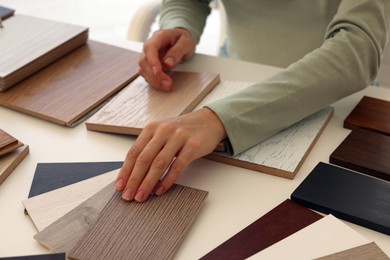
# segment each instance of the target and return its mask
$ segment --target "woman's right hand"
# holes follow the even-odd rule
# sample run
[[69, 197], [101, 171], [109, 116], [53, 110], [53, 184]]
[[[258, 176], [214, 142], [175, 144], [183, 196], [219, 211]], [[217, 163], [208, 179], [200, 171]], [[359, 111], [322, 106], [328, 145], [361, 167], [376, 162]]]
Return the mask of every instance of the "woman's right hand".
[[153, 33], [152, 37], [145, 42], [139, 62], [139, 68], [140, 66], [139, 74], [148, 82], [151, 87], [165, 91], [170, 91], [172, 88], [172, 78], [165, 72], [172, 69], [183, 60], [192, 56], [195, 51], [195, 43], [190, 32], [188, 30], [181, 28], [174, 29], [160, 30]]

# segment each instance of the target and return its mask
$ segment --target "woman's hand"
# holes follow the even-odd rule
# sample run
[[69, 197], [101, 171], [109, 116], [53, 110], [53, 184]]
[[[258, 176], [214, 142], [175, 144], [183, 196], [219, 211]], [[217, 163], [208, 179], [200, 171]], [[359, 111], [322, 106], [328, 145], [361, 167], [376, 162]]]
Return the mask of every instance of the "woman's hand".
[[[122, 191], [122, 198], [128, 201], [134, 200], [140, 202], [145, 201], [153, 191], [157, 195], [162, 195], [167, 191], [184, 171], [191, 162], [212, 152], [221, 141], [226, 138], [226, 133], [221, 122], [215, 113], [206, 107], [202, 109], [177, 117], [151, 123], [146, 126], [128, 152], [126, 158], [115, 182], [115, 187], [118, 191]], [[159, 181], [166, 171], [165, 176]]]
[[195, 43], [190, 32], [185, 29], [180, 28], [176, 29], [160, 30], [153, 33], [153, 36], [144, 43], [143, 51], [140, 58], [139, 63], [140, 68], [139, 73], [148, 82], [151, 87], [161, 90], [168, 91], [172, 90], [172, 78], [164, 71], [173, 69], [179, 62], [192, 56], [195, 50]]

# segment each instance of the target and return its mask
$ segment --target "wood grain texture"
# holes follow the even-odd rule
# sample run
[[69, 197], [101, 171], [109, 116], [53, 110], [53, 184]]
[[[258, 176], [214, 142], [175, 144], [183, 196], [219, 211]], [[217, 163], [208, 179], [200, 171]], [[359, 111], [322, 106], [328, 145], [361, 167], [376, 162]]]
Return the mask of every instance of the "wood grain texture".
[[98, 219], [87, 233], [69, 254], [68, 258], [79, 259], [127, 259], [130, 255], [132, 259], [171, 259], [198, 213], [207, 195], [207, 192], [188, 187], [178, 185], [174, 185], [164, 196], [152, 196], [145, 203], [127, 202], [121, 199], [121, 194], [117, 191], [102, 211]]
[[305, 206], [326, 214], [331, 214], [339, 218], [385, 234], [390, 235], [390, 182], [343, 168], [320, 162], [295, 190], [291, 195], [291, 199]]
[[32, 197], [57, 189], [106, 173], [121, 168], [123, 161], [111, 161], [109, 162], [76, 162], [54, 163], [38, 163], [35, 171], [28, 198]]
[[84, 236], [90, 227], [97, 219], [100, 213], [115, 193], [114, 184], [113, 182], [83, 202], [75, 208], [64, 215], [45, 228], [33, 237], [35, 239], [54, 252], [64, 252], [68, 253], [76, 246], [78, 241]]
[[[304, 119], [289, 127], [260, 143], [235, 156], [230, 156], [225, 153], [215, 152], [204, 157], [208, 159], [239, 167], [245, 168], [285, 178], [293, 179], [317, 140], [326, 126], [333, 114], [333, 107], [328, 107]], [[223, 81], [205, 97], [199, 104], [196, 109], [205, 106], [209, 103], [240, 91], [253, 84], [249, 82]]]
[[15, 11], [15, 10], [4, 6], [0, 6], [0, 17], [3, 21], [8, 18], [14, 15]]
[[58, 189], [24, 200], [23, 199], [23, 204], [38, 231], [40, 231], [67, 213], [106, 186], [114, 180], [118, 174], [119, 170], [115, 170], [108, 173], [104, 174]]
[[137, 63], [139, 54], [128, 50], [94, 41], [89, 41], [88, 44], [82, 46], [49, 66], [23, 81], [7, 91], [0, 93], [0, 104], [15, 110], [66, 126], [72, 126], [76, 124], [110, 97], [126, 85], [137, 75], [138, 69]]
[[85, 43], [88, 37], [88, 27], [74, 25], [23, 15], [15, 15], [10, 18], [5, 20], [3, 23], [4, 28], [0, 29], [0, 56], [2, 60], [0, 64], [0, 90], [4, 90], [10, 87], [41, 69]]
[[160, 91], [150, 87], [142, 77], [139, 77], [130, 84], [117, 95], [93, 116], [86, 121], [87, 130], [134, 135], [138, 135], [145, 126], [151, 121], [164, 119], [177, 116], [192, 111], [195, 106], [212, 90], [219, 81], [219, 75], [210, 73], [180, 72], [171, 72], [174, 88], [169, 92]]
[[245, 259], [283, 239], [303, 228], [322, 218], [321, 215], [288, 199], [283, 202], [238, 233], [201, 258], [202, 260], [213, 259], [222, 259], [226, 260], [241, 259]]
[[0, 129], [0, 157], [24, 145], [15, 138], [6, 132], [4, 130]]
[[362, 128], [370, 130], [381, 133], [381, 134], [390, 135], [390, 102], [383, 100], [370, 97], [364, 96], [356, 106], [347, 117], [344, 121], [344, 127], [350, 129]]
[[27, 155], [28, 155], [29, 151], [29, 147], [26, 145], [23, 146], [18, 148], [12, 152], [9, 153], [1, 157], [0, 158], [0, 184], [4, 182], [4, 181], [12, 172]]
[[349, 249], [329, 255], [323, 257], [315, 258], [318, 260], [342, 260], [346, 259], [361, 260], [369, 260], [367, 259], [375, 260], [389, 260], [390, 258], [374, 243], [376, 242], [372, 242], [366, 244]]
[[334, 151], [330, 156], [329, 161], [331, 163], [370, 175], [375, 177], [390, 181], [390, 136], [367, 130], [357, 128], [350, 133]]

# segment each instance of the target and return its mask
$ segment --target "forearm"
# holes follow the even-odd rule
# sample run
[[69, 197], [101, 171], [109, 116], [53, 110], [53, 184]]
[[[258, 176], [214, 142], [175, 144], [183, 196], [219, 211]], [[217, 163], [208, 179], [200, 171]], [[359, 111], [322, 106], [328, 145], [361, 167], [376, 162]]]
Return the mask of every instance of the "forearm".
[[198, 43], [204, 27], [206, 22], [207, 17], [211, 11], [209, 4], [210, 4], [210, 0], [200, 0], [196, 1], [186, 0], [187, 1], [179, 0], [165, 0], [162, 5], [160, 13], [160, 29], [169, 29], [181, 27], [186, 29], [190, 31], [192, 35], [195, 42]]

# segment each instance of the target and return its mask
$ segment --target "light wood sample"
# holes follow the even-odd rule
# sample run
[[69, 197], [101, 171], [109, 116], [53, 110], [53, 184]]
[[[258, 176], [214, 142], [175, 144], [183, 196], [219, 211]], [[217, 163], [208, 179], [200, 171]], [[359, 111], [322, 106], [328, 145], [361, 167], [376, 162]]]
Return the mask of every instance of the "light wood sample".
[[98, 219], [92, 226], [85, 236], [79, 241], [74, 249], [69, 253], [68, 257], [76, 259], [127, 259], [130, 257], [133, 259], [171, 259], [198, 213], [207, 195], [206, 191], [196, 189], [184, 186], [175, 185], [163, 196], [152, 196], [145, 203], [127, 202], [121, 199], [121, 194], [117, 192], [103, 209]]
[[114, 180], [118, 174], [119, 170], [115, 170], [77, 183], [58, 189], [24, 200], [23, 203], [29, 215], [38, 231], [40, 231], [67, 213], [103, 188]]
[[[236, 166], [274, 175], [290, 179], [293, 179], [309, 153], [333, 114], [333, 107], [328, 107], [308, 117], [285, 129], [264, 141], [235, 156], [230, 156], [224, 153], [220, 153], [216, 152], [204, 157], [207, 159], [217, 161]], [[223, 81], [206, 97], [199, 103], [198, 107], [204, 106], [213, 101], [223, 98], [247, 87], [253, 83], [245, 82]]]
[[116, 191], [115, 191], [113, 182], [92, 196], [45, 228], [33, 237], [35, 239], [54, 252], [64, 252], [68, 253], [75, 247], [77, 243], [88, 230], [92, 224], [96, 221], [100, 213]]
[[191, 111], [200, 101], [206, 95], [212, 90], [219, 81], [219, 75], [211, 73], [179, 72], [172, 72], [173, 84], [173, 89], [169, 92], [160, 91], [150, 87], [146, 81], [140, 76], [130, 84], [94, 115], [86, 121], [86, 129], [98, 131], [134, 135], [138, 135], [148, 122], [155, 120], [160, 120], [180, 115]]
[[315, 258], [318, 260], [342, 260], [346, 259], [361, 260], [369, 260], [367, 259], [376, 260], [389, 260], [390, 258], [374, 243], [376, 242], [372, 242], [366, 244], [349, 249], [319, 258]]
[[17, 139], [10, 135], [6, 132], [4, 130], [0, 129], [0, 157], [10, 152], [11, 152], [20, 147], [24, 145], [23, 144], [17, 140]]
[[29, 152], [29, 147], [26, 145], [23, 146], [18, 148], [12, 152], [9, 153], [1, 157], [0, 158], [0, 184], [6, 179], [19, 164], [28, 154]]
[[15, 15], [3, 21], [3, 27], [0, 31], [0, 55], [1, 59], [0, 66], [0, 90], [4, 90], [10, 87], [73, 50], [86, 42], [88, 35], [88, 27], [75, 25], [23, 15]]
[[128, 50], [94, 41], [89, 41], [88, 43], [77, 49], [26, 79], [7, 91], [0, 93], [0, 105], [53, 122], [63, 125], [72, 126], [76, 124], [110, 97], [122, 88], [126, 86], [138, 73], [138, 67], [137, 63], [139, 54]]

